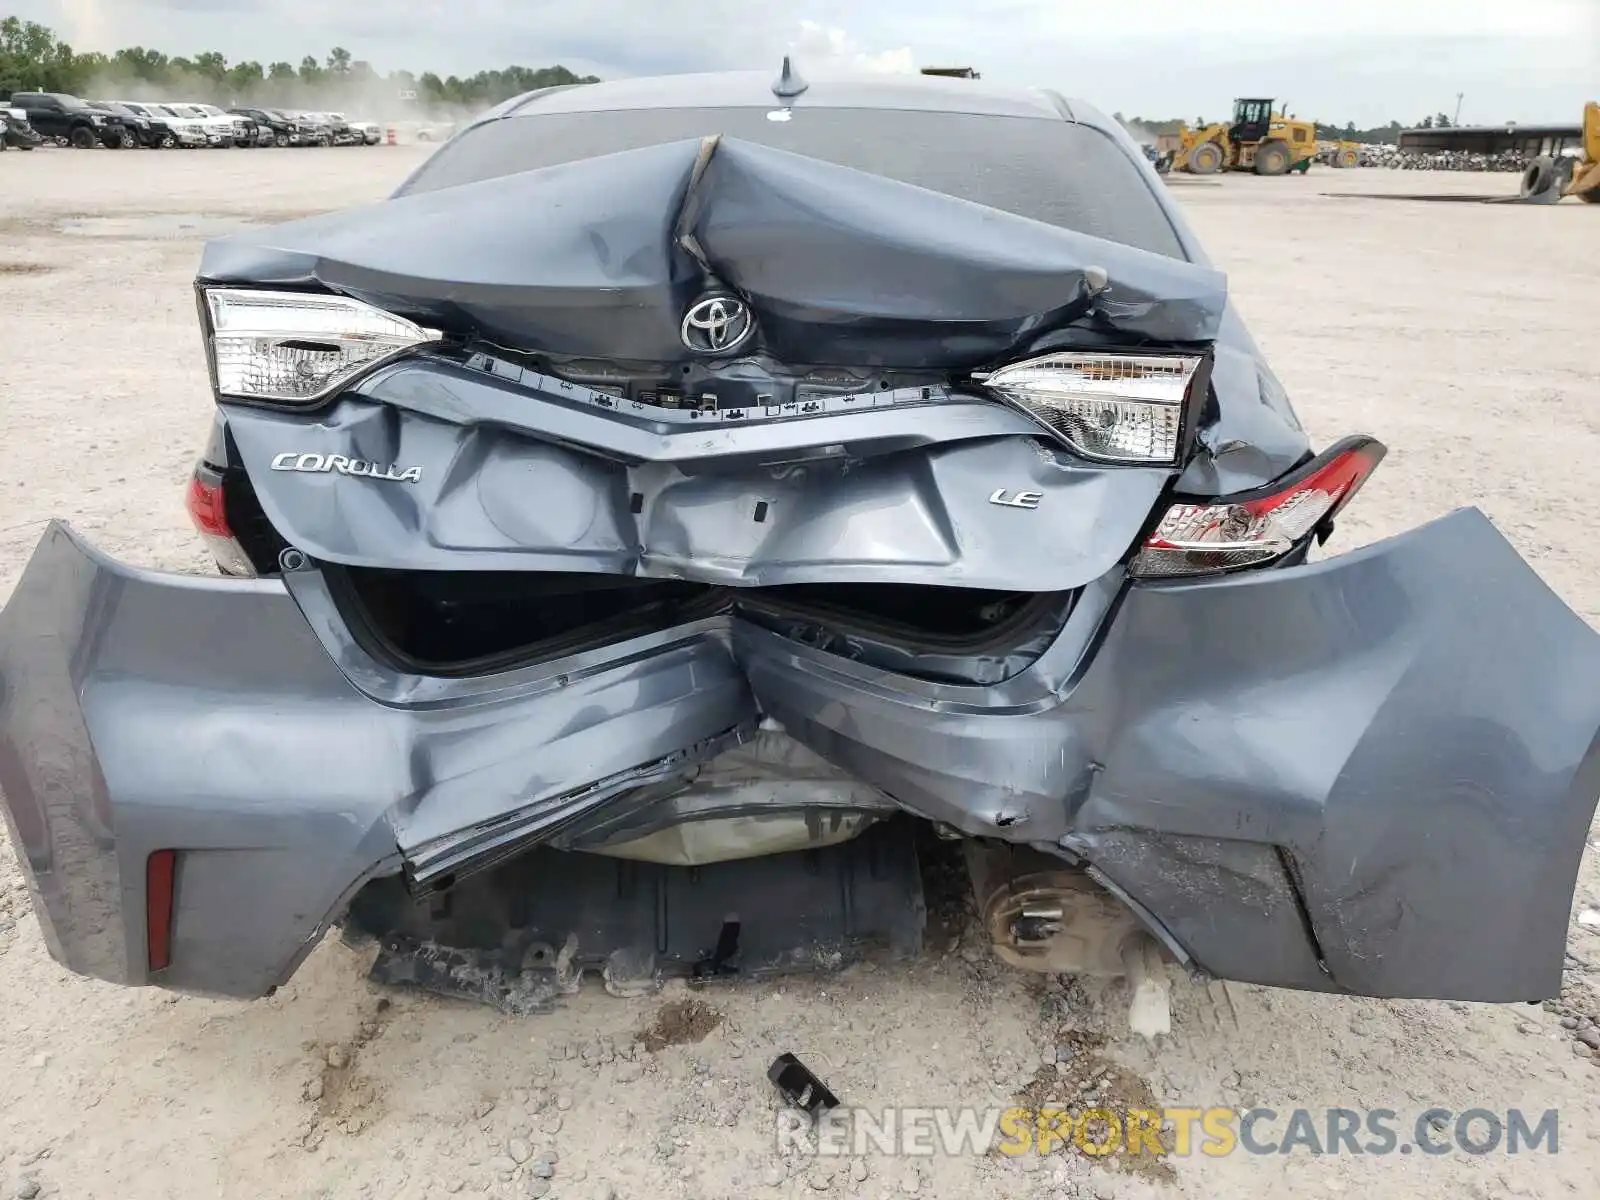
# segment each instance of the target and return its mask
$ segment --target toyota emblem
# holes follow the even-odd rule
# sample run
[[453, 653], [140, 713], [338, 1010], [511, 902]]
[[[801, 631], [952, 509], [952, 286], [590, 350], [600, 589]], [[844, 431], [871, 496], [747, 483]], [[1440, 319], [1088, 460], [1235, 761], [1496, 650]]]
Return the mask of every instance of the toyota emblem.
[[704, 354], [724, 354], [737, 350], [749, 337], [754, 329], [753, 317], [747, 305], [737, 297], [725, 295], [703, 298], [688, 309], [683, 319], [680, 334], [682, 342], [689, 350]]

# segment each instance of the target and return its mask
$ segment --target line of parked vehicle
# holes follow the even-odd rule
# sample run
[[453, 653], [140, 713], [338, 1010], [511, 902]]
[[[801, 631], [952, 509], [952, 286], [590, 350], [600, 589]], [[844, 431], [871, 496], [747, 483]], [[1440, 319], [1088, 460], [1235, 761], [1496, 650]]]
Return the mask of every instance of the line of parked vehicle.
[[119, 100], [85, 100], [65, 93], [17, 92], [0, 104], [0, 149], [15, 148], [29, 150], [46, 143], [83, 148], [199, 148], [376, 145], [384, 139], [384, 127], [376, 123], [349, 119], [343, 113], [297, 111], [251, 107], [224, 108], [208, 104]]

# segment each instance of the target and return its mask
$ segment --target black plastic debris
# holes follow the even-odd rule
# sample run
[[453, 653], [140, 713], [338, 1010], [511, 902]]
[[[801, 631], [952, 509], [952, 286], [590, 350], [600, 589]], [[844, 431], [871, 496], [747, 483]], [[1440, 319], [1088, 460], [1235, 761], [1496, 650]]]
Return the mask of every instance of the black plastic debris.
[[692, 976], [697, 982], [738, 975], [737, 959], [739, 952], [740, 922], [736, 915], [729, 915], [723, 922], [715, 947], [709, 956], [700, 960], [694, 965]]
[[768, 1069], [768, 1077], [788, 1103], [812, 1115], [839, 1106], [839, 1100], [816, 1075], [790, 1052], [779, 1056]]

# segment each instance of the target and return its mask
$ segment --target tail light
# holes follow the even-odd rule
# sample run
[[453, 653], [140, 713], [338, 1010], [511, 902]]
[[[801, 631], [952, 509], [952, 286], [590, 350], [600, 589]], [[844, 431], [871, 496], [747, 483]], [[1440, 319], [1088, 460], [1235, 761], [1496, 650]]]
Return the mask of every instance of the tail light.
[[1268, 487], [1208, 502], [1175, 502], [1169, 507], [1132, 562], [1133, 575], [1150, 578], [1186, 576], [1262, 565], [1282, 557], [1320, 526], [1325, 526], [1353, 497], [1385, 455], [1386, 447], [1369, 437], [1349, 437], [1304, 466]]
[[250, 577], [256, 574], [251, 561], [228, 524], [221, 475], [204, 463], [196, 468], [185, 495], [186, 507], [193, 523], [210, 550], [220, 570], [229, 575]]
[[1032, 418], [1082, 456], [1096, 461], [1146, 465], [1175, 465], [1179, 460], [1189, 399], [1203, 386], [1206, 357], [1193, 355], [1059, 353], [1037, 357], [973, 377]]
[[211, 288], [203, 290], [209, 318], [210, 358], [213, 386], [219, 396], [294, 404], [316, 403], [362, 373], [412, 347], [438, 340], [439, 334], [368, 304], [350, 298], [328, 294]]
[[176, 853], [171, 848], [151, 852], [147, 860], [146, 883], [146, 932], [148, 968], [153, 973], [166, 969], [171, 963], [171, 937], [174, 906]]

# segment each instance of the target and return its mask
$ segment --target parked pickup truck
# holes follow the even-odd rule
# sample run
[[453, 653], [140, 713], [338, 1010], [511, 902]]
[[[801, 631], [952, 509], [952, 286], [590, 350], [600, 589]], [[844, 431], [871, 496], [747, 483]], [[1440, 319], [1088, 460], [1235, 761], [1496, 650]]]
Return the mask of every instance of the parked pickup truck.
[[163, 106], [180, 117], [198, 122], [214, 139], [210, 143], [213, 147], [226, 148], [234, 146], [247, 132], [242, 120], [219, 112], [212, 113], [207, 106], [185, 102], [163, 102]]
[[[384, 139], [385, 127], [379, 123], [359, 120], [349, 119], [347, 123], [353, 132], [360, 135], [362, 142], [368, 146], [380, 144]], [[331, 114], [337, 116], [341, 114]]]
[[215, 121], [227, 121], [231, 123], [233, 141], [236, 146], [246, 148], [273, 144], [270, 130], [266, 130], [253, 119], [237, 112], [208, 104], [193, 105]]
[[295, 122], [301, 145], [330, 146], [334, 144], [334, 132], [331, 122], [325, 117], [319, 114], [296, 110], [286, 114]]
[[115, 146], [138, 144], [133, 133], [118, 115], [98, 108], [81, 98], [65, 93], [41, 92], [16, 92], [10, 97], [9, 106], [24, 112], [28, 121], [41, 136], [86, 149], [102, 145]]
[[304, 114], [312, 120], [319, 122], [326, 127], [330, 136], [331, 144], [338, 146], [361, 144], [363, 139], [360, 131], [354, 130], [341, 114], [323, 111]]
[[228, 111], [232, 114], [253, 121], [257, 128], [266, 132], [267, 137], [260, 139], [260, 144], [284, 147], [300, 144], [300, 131], [297, 122], [291, 117], [278, 111], [251, 107], [236, 107]]
[[43, 139], [29, 123], [25, 110], [9, 106], [9, 102], [0, 102], [0, 151], [13, 148], [24, 150], [32, 150], [43, 143]]
[[147, 120], [153, 137], [153, 144], [161, 148], [202, 148], [220, 143], [220, 139], [209, 134], [202, 123], [192, 118], [186, 118], [163, 106], [143, 101], [112, 101], [103, 103], [104, 107], [128, 110]]
[[130, 139], [134, 145], [147, 148], [170, 148], [176, 145], [176, 136], [166, 125], [131, 107], [116, 101], [92, 100], [91, 104], [94, 108], [113, 114], [121, 119], [129, 137], [119, 139], [122, 146], [128, 146]]

